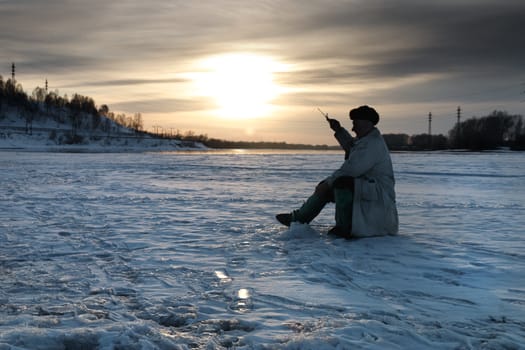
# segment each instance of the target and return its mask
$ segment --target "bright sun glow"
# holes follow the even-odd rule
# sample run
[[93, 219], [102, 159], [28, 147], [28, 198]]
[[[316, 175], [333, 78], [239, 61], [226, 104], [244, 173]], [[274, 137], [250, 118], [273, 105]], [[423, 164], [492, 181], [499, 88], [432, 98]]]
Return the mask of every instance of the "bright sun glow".
[[200, 94], [210, 97], [216, 102], [218, 116], [229, 119], [244, 119], [260, 117], [271, 113], [271, 101], [280, 94], [280, 88], [274, 81], [274, 72], [282, 70], [282, 66], [272, 59], [268, 57], [251, 54], [238, 54], [228, 54], [212, 57], [202, 62], [201, 67], [202, 72], [193, 77]]

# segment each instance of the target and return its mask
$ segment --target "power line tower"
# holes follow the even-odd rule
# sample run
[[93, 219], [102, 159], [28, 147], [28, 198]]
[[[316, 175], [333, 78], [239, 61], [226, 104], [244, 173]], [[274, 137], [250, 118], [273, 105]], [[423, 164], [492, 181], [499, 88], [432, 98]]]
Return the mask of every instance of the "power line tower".
[[432, 114], [433, 113], [429, 112], [428, 117], [428, 134], [431, 135], [432, 133], [431, 125], [432, 121]]
[[461, 122], [460, 124], [461, 116], [461, 108], [459, 105], [457, 108], [457, 141], [456, 139], [457, 147], [459, 148], [461, 144], [460, 140], [461, 136]]
[[433, 113], [429, 112], [428, 117], [428, 143], [430, 150], [432, 147], [432, 131], [431, 127], [432, 119], [432, 114]]

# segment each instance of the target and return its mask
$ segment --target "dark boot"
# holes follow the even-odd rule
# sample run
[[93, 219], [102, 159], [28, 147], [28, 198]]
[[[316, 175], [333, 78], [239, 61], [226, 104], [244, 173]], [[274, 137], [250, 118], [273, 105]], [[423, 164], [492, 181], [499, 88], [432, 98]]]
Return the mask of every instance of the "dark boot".
[[335, 235], [339, 237], [347, 239], [352, 239], [351, 232], [347, 230], [338, 226], [333, 226], [328, 232], [328, 234], [333, 235]]
[[282, 224], [289, 227], [291, 224], [292, 218], [292, 214], [288, 213], [280, 213], [282, 214], [277, 214], [276, 217], [277, 221], [278, 221]]

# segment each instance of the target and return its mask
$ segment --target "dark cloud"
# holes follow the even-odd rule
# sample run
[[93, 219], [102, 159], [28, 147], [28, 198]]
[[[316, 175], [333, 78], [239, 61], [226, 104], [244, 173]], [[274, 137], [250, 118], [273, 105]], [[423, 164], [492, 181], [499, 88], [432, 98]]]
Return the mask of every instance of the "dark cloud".
[[[437, 2], [401, 1], [392, 2], [380, 1], [366, 1], [354, 6], [350, 3], [345, 3], [334, 10], [329, 8], [313, 15], [309, 20], [313, 25], [298, 45], [291, 42], [298, 59], [309, 60], [322, 60], [328, 57], [335, 59], [362, 62], [364, 66], [358, 67], [361, 74], [367, 74], [371, 77], [397, 77], [425, 73], [455, 73], [463, 76], [482, 69], [499, 76], [503, 70], [510, 74], [521, 71], [522, 64], [525, 60], [525, 29], [522, 24], [525, 13], [525, 3], [516, 1], [471, 1]], [[324, 43], [307, 45], [300, 51], [299, 46], [310, 37], [313, 42], [322, 38], [320, 31], [325, 37]]]
[[[43, 1], [3, 1], [0, 11], [1, 44], [16, 59], [32, 61], [43, 55], [42, 65], [51, 71], [53, 61], [57, 66], [74, 67], [109, 65], [125, 61], [136, 61], [171, 58], [175, 61], [198, 55], [242, 47], [271, 51], [292, 61], [318, 63], [319, 72], [304, 72], [306, 81], [318, 82], [315, 76], [327, 73], [326, 81], [330, 81], [338, 76], [351, 78], [361, 76], [393, 78], [406, 75], [436, 72], [455, 72], [462, 75], [479, 69], [511, 72], [520, 68], [525, 60], [525, 30], [522, 24], [525, 13], [525, 3], [521, 1], [401, 1], [370, 0], [366, 1], [267, 1], [241, 2], [237, 1], [171, 2], [147, 2], [131, 1], [114, 3], [105, 1], [73, 2], [62, 0]], [[350, 61], [358, 66], [326, 66], [327, 57], [336, 62]]]
[[106, 23], [108, 19], [107, 4], [103, 2], [85, 2], [79, 1], [75, 2], [64, 0], [36, 1], [26, 0], [5, 1], [0, 8], [0, 28], [2, 35], [1, 43], [11, 50], [22, 50], [31, 46], [34, 51], [45, 53], [51, 51], [82, 51], [81, 46], [92, 41], [91, 34]]

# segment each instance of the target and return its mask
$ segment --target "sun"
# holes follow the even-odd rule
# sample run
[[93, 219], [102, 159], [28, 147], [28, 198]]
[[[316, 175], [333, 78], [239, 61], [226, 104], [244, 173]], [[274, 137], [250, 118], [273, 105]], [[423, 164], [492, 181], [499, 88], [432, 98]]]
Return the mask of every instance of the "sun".
[[216, 106], [216, 112], [218, 116], [228, 119], [245, 119], [261, 117], [270, 114], [272, 110], [271, 102], [280, 94], [281, 89], [274, 81], [274, 74], [283, 68], [282, 66], [270, 57], [245, 53], [233, 53], [210, 57], [201, 62], [200, 72], [195, 76], [194, 80], [201, 95], [212, 98]]

